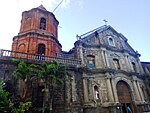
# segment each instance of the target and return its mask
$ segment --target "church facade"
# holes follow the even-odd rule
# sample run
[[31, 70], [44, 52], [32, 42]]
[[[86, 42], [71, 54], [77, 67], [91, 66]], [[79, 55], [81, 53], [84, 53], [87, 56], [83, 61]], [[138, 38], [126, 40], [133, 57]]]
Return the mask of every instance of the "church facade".
[[120, 33], [119, 33], [110, 26], [102, 26], [78, 37], [79, 40], [75, 42], [75, 46], [73, 50], [74, 50], [78, 58], [80, 58], [83, 66], [89, 68], [83, 72], [82, 78], [83, 86], [83, 93], [84, 101], [85, 113], [99, 113], [110, 112], [125, 113], [132, 112], [136, 113], [141, 112], [141, 113], [149, 108], [148, 104], [149, 102], [149, 95], [146, 88], [143, 78], [146, 76], [141, 63], [139, 59], [140, 54], [131, 47], [128, 43], [126, 38]]
[[[66, 82], [65, 80], [65, 89], [62, 93], [61, 97], [54, 102], [54, 112], [57, 113], [122, 113], [137, 113], [150, 112], [150, 88], [148, 83], [148, 79], [150, 76], [150, 63], [146, 62], [140, 62], [140, 54], [131, 47], [128, 43], [126, 38], [122, 34], [117, 32], [113, 27], [105, 25], [90, 31], [80, 36], [76, 36], [78, 40], [74, 43], [74, 47], [68, 52], [62, 51], [61, 46], [58, 39], [58, 26], [59, 22], [52, 13], [47, 11], [42, 5], [38, 7], [22, 13], [22, 19], [21, 24], [20, 31], [17, 36], [13, 37], [12, 50], [13, 52], [12, 56], [18, 58], [24, 58], [31, 59], [38, 58], [35, 56], [41, 56], [45, 57], [44, 60], [46, 60], [50, 57], [65, 59], [74, 61], [78, 61], [81, 63], [76, 64], [73, 62], [69, 64], [70, 68], [69, 73], [71, 74]], [[5, 73], [6, 70], [9, 70], [9, 66], [4, 66], [1, 61], [1, 69], [3, 68], [4, 71], [0, 71], [1, 75], [11, 74], [9, 73]], [[4, 55], [1, 49], [1, 59], [2, 61]], [[2, 80], [6, 78], [1, 77]]]

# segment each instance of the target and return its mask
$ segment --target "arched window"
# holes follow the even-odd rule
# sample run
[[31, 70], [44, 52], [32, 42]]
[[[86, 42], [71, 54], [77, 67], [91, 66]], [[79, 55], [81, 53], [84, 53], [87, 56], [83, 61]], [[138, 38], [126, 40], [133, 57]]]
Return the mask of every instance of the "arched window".
[[40, 23], [40, 29], [45, 30], [46, 30], [46, 19], [45, 18], [41, 18]]
[[132, 62], [132, 67], [134, 71], [135, 73], [136, 71], [136, 66], [134, 62]]
[[22, 58], [22, 56], [23, 58], [25, 54], [22, 53], [25, 52], [26, 52], [26, 46], [23, 42], [22, 44], [20, 44], [18, 49], [20, 53], [17, 55]]
[[25, 49], [26, 45], [23, 43], [21, 44], [20, 44], [18, 49], [20, 53], [21, 52], [25, 52], [26, 47]]
[[109, 45], [113, 46], [114, 44], [114, 42], [112, 38], [110, 37], [108, 40]]
[[94, 68], [95, 66], [95, 56], [91, 55], [88, 55], [87, 57], [88, 67], [90, 68]]
[[99, 93], [98, 88], [95, 84], [94, 89], [94, 96], [96, 100], [101, 98], [99, 98]]
[[41, 55], [45, 55], [45, 45], [43, 44], [38, 44], [38, 50], [37, 54]]
[[116, 69], [120, 69], [120, 67], [119, 60], [117, 59], [113, 59], [113, 62]]

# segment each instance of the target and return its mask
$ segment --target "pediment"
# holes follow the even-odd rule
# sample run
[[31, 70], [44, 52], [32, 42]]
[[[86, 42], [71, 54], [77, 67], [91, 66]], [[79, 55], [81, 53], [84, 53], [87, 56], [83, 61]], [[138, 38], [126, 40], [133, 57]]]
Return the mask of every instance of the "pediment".
[[[80, 36], [79, 36], [81, 41], [82, 41], [83, 44], [89, 47], [96, 47], [101, 45], [107, 47], [111, 49], [123, 51], [124, 50], [128, 51], [129, 53], [136, 54], [136, 53], [132, 47], [128, 44], [127, 39], [127, 38], [120, 33], [118, 33], [115, 29], [110, 26], [102, 26], [98, 28], [84, 34]], [[110, 36], [113, 40], [114, 41], [114, 45], [112, 46], [109, 45], [109, 40]]]

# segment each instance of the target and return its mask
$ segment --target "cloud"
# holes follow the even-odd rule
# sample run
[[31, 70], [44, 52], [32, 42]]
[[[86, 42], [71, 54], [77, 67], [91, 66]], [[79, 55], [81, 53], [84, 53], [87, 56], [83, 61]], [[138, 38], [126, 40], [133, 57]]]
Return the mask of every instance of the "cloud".
[[84, 7], [84, 3], [83, 0], [78, 0], [77, 4], [80, 9], [82, 9]]
[[[0, 5], [0, 13], [2, 17], [0, 19], [0, 32], [1, 30], [0, 36], [3, 41], [0, 41], [0, 49], [2, 48], [9, 49], [11, 48], [12, 38], [18, 34], [20, 27], [20, 21], [22, 17], [21, 15], [23, 11], [27, 11], [33, 8], [40, 6], [41, 4], [49, 11], [53, 11], [56, 6], [62, 1], [60, 0], [3, 0]], [[67, 0], [63, 0], [62, 4], [57, 8], [63, 9], [68, 8], [70, 6], [71, 2], [71, 0]], [[75, 0], [72, 0], [73, 1]]]

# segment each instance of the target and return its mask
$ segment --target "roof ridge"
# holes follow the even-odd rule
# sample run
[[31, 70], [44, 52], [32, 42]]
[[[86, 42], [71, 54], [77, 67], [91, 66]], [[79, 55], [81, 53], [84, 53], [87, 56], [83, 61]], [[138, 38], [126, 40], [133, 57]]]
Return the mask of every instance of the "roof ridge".
[[41, 5], [36, 8], [46, 11], [47, 11], [45, 7], [41, 4]]
[[95, 32], [96, 31], [101, 30], [99, 29], [104, 29], [106, 27], [110, 27], [108, 26], [105, 25], [101, 26], [90, 31], [83, 34], [79, 36], [78, 37], [82, 38], [87, 36]]

